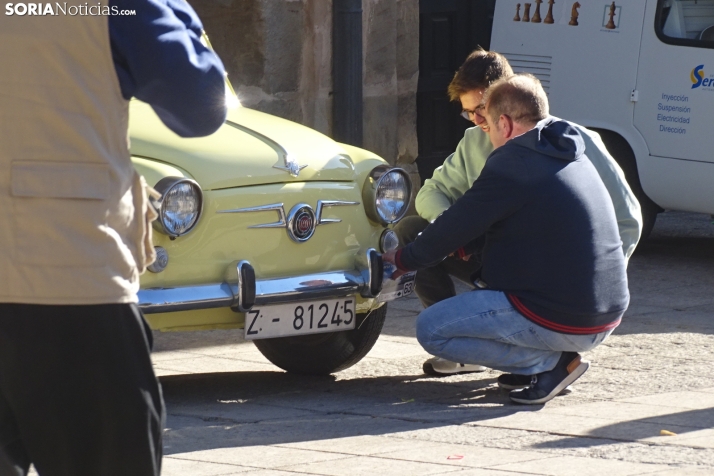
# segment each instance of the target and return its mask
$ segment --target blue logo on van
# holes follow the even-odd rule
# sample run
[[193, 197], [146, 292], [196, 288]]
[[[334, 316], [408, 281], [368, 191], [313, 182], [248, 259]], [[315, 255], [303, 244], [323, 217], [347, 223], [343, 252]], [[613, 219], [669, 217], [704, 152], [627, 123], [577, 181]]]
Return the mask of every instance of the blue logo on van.
[[703, 70], [704, 65], [698, 65], [691, 71], [690, 76], [690, 80], [693, 82], [692, 89], [695, 89], [701, 86], [709, 86], [710, 82], [709, 78], [704, 78], [705, 74]]

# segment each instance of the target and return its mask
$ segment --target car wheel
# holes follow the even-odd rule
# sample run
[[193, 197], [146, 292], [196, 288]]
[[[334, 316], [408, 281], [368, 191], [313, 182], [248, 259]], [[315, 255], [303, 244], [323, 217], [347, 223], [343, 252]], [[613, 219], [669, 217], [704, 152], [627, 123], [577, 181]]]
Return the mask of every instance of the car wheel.
[[357, 314], [356, 326], [353, 330], [301, 336], [295, 336], [255, 340], [255, 345], [264, 356], [275, 365], [289, 372], [302, 374], [319, 375], [326, 375], [343, 370], [357, 363], [370, 351], [380, 334], [386, 317], [387, 305], [383, 306], [366, 314]]

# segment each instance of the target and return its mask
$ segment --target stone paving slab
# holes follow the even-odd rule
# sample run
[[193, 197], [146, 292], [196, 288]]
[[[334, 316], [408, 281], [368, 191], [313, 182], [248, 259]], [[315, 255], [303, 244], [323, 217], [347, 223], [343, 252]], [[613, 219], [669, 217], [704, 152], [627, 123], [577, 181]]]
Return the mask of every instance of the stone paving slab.
[[254, 404], [239, 400], [219, 400], [215, 404], [211, 404], [210, 407], [197, 412], [195, 404], [181, 404], [173, 405], [171, 414], [175, 416], [197, 417], [207, 421], [219, 422], [223, 421], [231, 424], [261, 422], [272, 420], [279, 420], [299, 417], [312, 416], [313, 412], [277, 407]]
[[651, 405], [636, 403], [617, 402], [616, 406], [613, 402], [596, 402], [573, 407], [567, 406], [552, 408], [545, 408], [542, 412], [549, 413], [582, 416], [606, 420], [627, 422], [636, 420], [665, 425], [670, 424], [680, 426], [686, 426], [694, 428], [708, 428], [714, 426], [714, 412], [692, 412], [669, 406]]
[[[395, 432], [386, 434], [386, 436], [412, 441], [420, 441], [444, 443], [477, 447], [484, 446], [498, 447], [507, 449], [511, 446], [517, 449], [526, 447], [526, 445], [516, 445], [520, 438], [528, 438], [538, 435], [548, 435], [544, 433], [536, 433], [525, 430], [516, 430], [504, 428], [494, 428], [464, 424], [448, 424], [438, 425], [432, 424], [418, 429]], [[527, 444], [533, 444], [532, 440]]]
[[232, 359], [242, 361], [247, 359], [259, 362], [270, 363], [257, 349], [251, 342], [242, 340], [242, 339], [234, 345], [226, 346], [213, 346], [202, 349], [189, 349], [183, 352], [189, 356], [208, 356], [226, 359]]
[[699, 448], [705, 448], [714, 450], [714, 429], [709, 428], [709, 429], [683, 433], [678, 433], [673, 436], [663, 436], [650, 438], [643, 440], [659, 443], [657, 444]]
[[342, 438], [319, 439], [308, 441], [302, 441], [280, 445], [280, 446], [333, 452], [358, 456], [371, 456], [380, 454], [428, 447], [433, 443], [426, 441], [412, 441], [401, 438], [394, 438], [386, 436], [362, 435]]
[[451, 476], [515, 476], [534, 475], [537, 473], [527, 473], [519, 472], [515, 473], [511, 471], [505, 471], [498, 469], [491, 469], [480, 468], [476, 469], [468, 469], [460, 471], [453, 473], [447, 473]]
[[191, 359], [195, 357], [195, 356], [187, 352], [177, 351], [167, 351], [169, 352], [156, 353], [152, 354], [152, 360], [155, 366], [165, 362], [176, 360]]
[[409, 461], [396, 460], [366, 456], [356, 456], [335, 461], [319, 462], [287, 466], [280, 469], [301, 473], [335, 476], [363, 476], [386, 475], [401, 475], [420, 476], [425, 475], [448, 474], [458, 471], [462, 468], [456, 466], [442, 465]]
[[513, 450], [523, 449], [529, 451], [536, 451], [561, 456], [574, 456], [588, 458], [614, 460], [667, 465], [679, 467], [684, 465], [691, 466], [711, 467], [711, 463], [714, 453], [707, 449], [688, 446], [661, 446], [644, 441], [634, 442], [625, 442], [600, 438], [582, 437], [554, 434], [543, 432], [527, 432], [527, 435], [513, 438], [501, 438], [492, 442], [484, 442], [483, 446], [498, 447]]
[[544, 453], [532, 451], [519, 451], [504, 449], [475, 446], [459, 445], [433, 442], [417, 445], [413, 448], [381, 454], [378, 456], [385, 458], [439, 464], [444, 464], [452, 466], [479, 467], [477, 468], [495, 467], [506, 462], [532, 462], [537, 465], [537, 460], [555, 457]]
[[201, 368], [204, 372], [221, 373], [240, 371], [274, 371], [276, 367], [266, 362], [253, 362], [249, 360], [226, 359], [212, 356], [203, 356], [195, 355], [188, 359], [171, 360], [157, 363], [155, 367], [158, 376], [171, 375], [179, 375], [189, 373], [194, 369]]
[[190, 455], [177, 457], [166, 456], [162, 459], [162, 474], [177, 474], [195, 476], [229, 476], [234, 474], [245, 473], [253, 470], [252, 468], [242, 467], [236, 465], [216, 463], [190, 459]]
[[390, 341], [379, 339], [369, 354], [370, 358], [377, 359], [389, 359], [396, 355], [403, 357], [416, 356], [420, 359], [425, 359], [430, 357], [430, 355], [424, 351], [422, 347], [417, 344], [413, 341], [410, 343]]
[[631, 398], [619, 401], [640, 404], [655, 405], [672, 408], [691, 409], [695, 410], [704, 409], [710, 409], [714, 408], [714, 389], [699, 389], [695, 391], [665, 393]]
[[251, 468], [250, 471], [242, 473], [236, 473], [237, 475], [244, 476], [295, 476], [301, 473], [297, 473], [290, 471], [286, 471], [270, 469], [255, 469]]
[[264, 446], [243, 446], [239, 448], [230, 447], [226, 448], [216, 448], [209, 450], [184, 453], [180, 456], [190, 460], [234, 465], [238, 466], [236, 473], [240, 469], [275, 469], [290, 466], [311, 464], [340, 465], [339, 461], [353, 458], [353, 456], [326, 452], [271, 446]]
[[413, 317], [419, 314], [420, 310], [405, 309], [401, 309], [397, 307], [390, 304], [390, 312], [389, 317], [393, 319], [405, 317]]
[[[624, 441], [634, 441], [660, 435], [663, 425], [641, 421], [629, 421], [621, 422], [588, 416], [568, 415], [561, 415], [550, 412], [524, 412], [479, 422], [478, 426], [488, 426], [500, 428], [522, 429], [567, 435], [603, 438]], [[694, 427], [669, 425], [673, 432], [679, 433], [692, 432], [699, 429]]]
[[652, 476], [662, 476], [676, 474], [676, 476], [711, 476], [711, 469], [684, 468], [677, 468], [675, 473], [672, 469], [661, 472], [651, 473]]
[[562, 457], [556, 457], [530, 462], [517, 462], [492, 467], [491, 469], [502, 469], [514, 471], [528, 471], [537, 474], [556, 476], [571, 476], [576, 474], [580, 476], [600, 476], [608, 474], [622, 476], [648, 474], [658, 471], [666, 470], [667, 466], [600, 459], [566, 456]]
[[278, 420], [269, 420], [248, 424], [234, 424], [224, 421], [216, 421], [199, 417], [174, 416], [169, 414], [165, 436], [165, 455], [178, 455], [194, 451], [216, 448], [233, 448], [240, 453], [240, 448], [247, 446], [286, 446], [294, 443], [319, 442], [334, 439], [347, 439], [369, 435], [380, 436], [392, 432], [411, 431], [425, 427], [421, 423], [396, 420], [380, 419], [363, 416], [335, 415], [315, 415], [306, 417], [285, 418]]
[[457, 472], [447, 473], [451, 476], [514, 476], [533, 475], [537, 473], [518, 471], [520, 472], [514, 472], [502, 470], [494, 470], [482, 468], [476, 469], [468, 469]]

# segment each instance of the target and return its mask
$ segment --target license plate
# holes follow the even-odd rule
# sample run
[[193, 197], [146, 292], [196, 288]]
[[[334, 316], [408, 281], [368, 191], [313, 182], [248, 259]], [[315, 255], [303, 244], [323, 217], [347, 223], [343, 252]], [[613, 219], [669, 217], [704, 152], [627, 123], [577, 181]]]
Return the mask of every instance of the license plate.
[[385, 302], [408, 296], [413, 292], [416, 274], [416, 272], [408, 272], [396, 279], [391, 279], [391, 274], [395, 268], [388, 268], [385, 265], [385, 273], [382, 290], [378, 297], [378, 302]]
[[245, 339], [250, 340], [297, 335], [304, 335], [355, 329], [355, 297], [347, 297], [346, 298], [308, 302], [261, 306], [253, 308], [246, 313], [245, 332]]

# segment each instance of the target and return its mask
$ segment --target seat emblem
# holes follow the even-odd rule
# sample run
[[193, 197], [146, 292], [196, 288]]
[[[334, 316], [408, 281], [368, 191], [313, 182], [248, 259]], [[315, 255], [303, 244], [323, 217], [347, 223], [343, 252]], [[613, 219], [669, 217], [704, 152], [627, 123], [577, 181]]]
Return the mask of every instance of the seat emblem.
[[287, 230], [289, 235], [292, 240], [300, 243], [308, 240], [313, 234], [315, 230], [316, 224], [315, 214], [312, 208], [306, 204], [298, 204], [292, 208], [288, 216]]
[[313, 235], [317, 226], [334, 223], [340, 223], [342, 219], [336, 218], [323, 218], [323, 213], [326, 208], [344, 206], [356, 206], [361, 202], [349, 201], [319, 200], [315, 211], [310, 205], [303, 203], [299, 203], [293, 206], [287, 216], [286, 215], [283, 203], [277, 203], [261, 206], [237, 209], [223, 210], [216, 211], [220, 214], [229, 213], [266, 212], [273, 211], [278, 213], [278, 221], [253, 225], [247, 228], [286, 228], [288, 236], [297, 243], [302, 243], [310, 239]]

